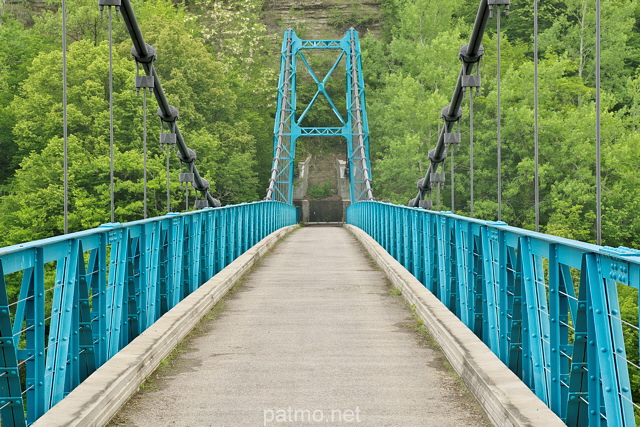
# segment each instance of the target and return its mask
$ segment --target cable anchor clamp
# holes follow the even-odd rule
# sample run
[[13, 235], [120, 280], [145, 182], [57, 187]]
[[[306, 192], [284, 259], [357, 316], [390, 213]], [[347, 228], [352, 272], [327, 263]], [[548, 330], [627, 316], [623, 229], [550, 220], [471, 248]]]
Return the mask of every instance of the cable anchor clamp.
[[454, 144], [459, 145], [461, 141], [461, 135], [460, 131], [455, 133], [445, 133], [444, 136], [444, 143], [447, 144]]
[[433, 206], [432, 206], [433, 204], [431, 200], [420, 200], [418, 203], [418, 207], [429, 210], [431, 210]]
[[100, 17], [102, 20], [103, 16], [103, 11], [105, 6], [108, 7], [115, 7], [116, 14], [116, 16], [119, 11], [121, 4], [121, 0], [98, 0], [98, 4], [100, 12]]
[[184, 156], [181, 151], [177, 151], [177, 156], [182, 163], [193, 163], [196, 159], [197, 157], [195, 151], [191, 149], [187, 148], [187, 152]]
[[195, 209], [202, 209], [210, 206], [208, 200], [196, 200], [195, 203]]
[[156, 60], [157, 56], [156, 51], [154, 47], [150, 45], [145, 43], [145, 48], [147, 52], [144, 56], [138, 52], [134, 45], [131, 50], [131, 54], [138, 63], [149, 64]]
[[447, 107], [444, 107], [441, 114], [441, 118], [446, 122], [452, 123], [457, 121], [461, 118], [462, 114], [462, 109], [458, 107], [458, 110], [453, 113], [450, 112], [450, 106], [445, 106]]
[[140, 63], [136, 62], [136, 73], [135, 82], [136, 94], [139, 95], [141, 89], [149, 89], [150, 93], [152, 93], [155, 86], [154, 76], [142, 75], [142, 77], [139, 73], [139, 64]]
[[171, 145], [175, 146], [177, 143], [176, 133], [166, 133], [162, 132], [164, 133], [160, 133], [160, 144], [165, 146], [167, 145], [171, 146]]
[[196, 190], [201, 191], [201, 192], [206, 191], [210, 188], [210, 184], [209, 181], [203, 178], [201, 178], [201, 183], [200, 185], [197, 181], [192, 184], [192, 185]]
[[425, 192], [430, 190], [431, 186], [429, 180], [428, 180], [425, 178], [421, 178], [417, 183], [416, 188], [421, 191]]
[[444, 183], [445, 181], [445, 172], [432, 172], [430, 175], [430, 181], [433, 183]]
[[157, 113], [159, 117], [163, 122], [168, 123], [172, 123], [176, 121], [179, 117], [179, 113], [178, 109], [172, 106], [169, 106], [169, 111], [165, 114], [160, 107], [157, 112]]
[[482, 58], [485, 52], [484, 46], [480, 45], [476, 54], [469, 53], [469, 43], [461, 46], [459, 53], [459, 59], [466, 64], [474, 64], [479, 62]]
[[510, 4], [510, 0], [487, 0], [487, 4], [489, 7], [489, 18], [492, 19], [493, 17], [493, 7], [496, 6], [498, 7], [498, 13], [500, 13], [500, 6], [503, 6], [504, 8], [505, 13], [505, 17], [508, 17]]
[[428, 153], [428, 157], [431, 162], [435, 164], [438, 164], [443, 162], [447, 157], [446, 149], [443, 149], [439, 156], [437, 154], [436, 149], [430, 149]]

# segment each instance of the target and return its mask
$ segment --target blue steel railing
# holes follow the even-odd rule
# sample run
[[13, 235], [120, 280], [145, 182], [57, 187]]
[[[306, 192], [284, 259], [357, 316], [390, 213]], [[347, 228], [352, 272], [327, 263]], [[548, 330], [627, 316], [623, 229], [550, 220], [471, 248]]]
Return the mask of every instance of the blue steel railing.
[[638, 364], [638, 290], [640, 283], [640, 251], [624, 248], [604, 247], [511, 227], [502, 222], [488, 222], [451, 214], [374, 202], [358, 202], [347, 209], [347, 222], [366, 231], [447, 306], [464, 323], [567, 424], [573, 426], [635, 426], [640, 400], [640, 368]]
[[295, 207], [276, 202], [257, 202], [214, 209], [209, 208], [193, 212], [169, 214], [165, 216], [123, 224], [106, 224], [94, 229], [0, 249], [0, 413], [3, 426], [30, 424], [64, 397], [87, 377], [171, 308], [261, 239], [279, 228], [296, 223]]

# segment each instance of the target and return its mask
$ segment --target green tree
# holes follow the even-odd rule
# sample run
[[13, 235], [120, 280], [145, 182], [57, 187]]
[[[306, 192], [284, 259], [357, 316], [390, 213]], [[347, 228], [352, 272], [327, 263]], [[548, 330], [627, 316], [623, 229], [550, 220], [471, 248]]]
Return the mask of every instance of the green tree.
[[[252, 133], [258, 122], [265, 119], [238, 108], [235, 90], [240, 84], [237, 71], [222, 64], [198, 37], [198, 26], [185, 15], [184, 9], [160, 0], [142, 4], [139, 15], [144, 17], [143, 31], [147, 42], [155, 46], [159, 57], [155, 64], [170, 102], [180, 110], [179, 124], [188, 146], [196, 150], [198, 169], [211, 183], [211, 192], [227, 203], [256, 200], [256, 140]], [[12, 128], [7, 143], [13, 144], [20, 166], [1, 200], [3, 245], [58, 234], [62, 229], [62, 132], [61, 79], [51, 80], [61, 72], [61, 51], [49, 50], [35, 56], [16, 95], [7, 106], [15, 120], [4, 125]], [[70, 43], [68, 55], [68, 85], [70, 192], [70, 230], [76, 230], [93, 227], [109, 219], [109, 132], [107, 43], [98, 38], [83, 36], [83, 40]], [[133, 85], [135, 66], [130, 54], [130, 41], [123, 38], [114, 47], [114, 118], [116, 181], [116, 221], [127, 221], [142, 218], [142, 132], [141, 99], [136, 97]], [[166, 212], [165, 186], [166, 178], [164, 154], [156, 142], [157, 122], [149, 117], [149, 207], [151, 216]], [[172, 210], [182, 209], [183, 192], [178, 185], [179, 161], [171, 153]], [[44, 15], [34, 28], [42, 34], [56, 26], [57, 14]], [[0, 85], [9, 80], [0, 68]], [[155, 102], [150, 97], [148, 111], [155, 112]]]
[[[590, 0], [564, 0], [565, 10], [554, 18], [553, 25], [541, 34], [540, 41], [543, 52], [554, 52], [561, 55], [565, 54], [576, 63], [578, 75], [591, 85], [595, 77], [595, 3]], [[634, 2], [623, 0], [609, 1], [602, 4], [602, 59], [601, 66], [603, 87], [609, 90], [620, 90], [624, 82], [624, 75], [629, 70], [624, 66], [630, 61], [637, 62], [639, 51], [629, 44], [629, 37], [635, 24], [634, 13], [636, 6]]]
[[[238, 126], [244, 129], [255, 139], [253, 153], [249, 156], [255, 176], [242, 178], [247, 179], [245, 186], [252, 186], [254, 198], [263, 195], [270, 175], [273, 147], [273, 114], [276, 108], [277, 85], [279, 69], [281, 34], [269, 34], [261, 20], [263, 0], [244, 0], [233, 2], [224, 2], [204, 0], [196, 8], [200, 13], [197, 20], [200, 26], [202, 39], [215, 59], [223, 65], [225, 77], [234, 93], [237, 110], [236, 121], [244, 123]], [[229, 194], [240, 194], [239, 189], [230, 189]], [[239, 181], [239, 176], [230, 181]], [[244, 169], [249, 170], [245, 164]]]
[[11, 135], [11, 129], [15, 126], [16, 117], [14, 112], [9, 106], [20, 85], [28, 75], [28, 69], [33, 59], [39, 52], [51, 50], [55, 46], [50, 39], [40, 38], [37, 33], [27, 28], [9, 13], [3, 17], [0, 27], [0, 150], [2, 154], [0, 165], [0, 184], [6, 183], [17, 167], [22, 156], [17, 150], [16, 144]]

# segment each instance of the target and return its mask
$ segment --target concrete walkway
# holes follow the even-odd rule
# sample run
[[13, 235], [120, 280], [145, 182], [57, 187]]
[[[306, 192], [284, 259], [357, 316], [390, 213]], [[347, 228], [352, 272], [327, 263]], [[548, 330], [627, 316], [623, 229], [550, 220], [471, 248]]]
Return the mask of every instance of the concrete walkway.
[[483, 413], [449, 370], [444, 368], [442, 355], [428, 346], [414, 328], [415, 322], [401, 297], [393, 296], [384, 276], [365, 255], [360, 245], [345, 229], [338, 227], [305, 227], [294, 232], [272, 250], [245, 279], [243, 285], [227, 301], [227, 307], [217, 319], [205, 324], [205, 332], [190, 340], [187, 351], [177, 356], [174, 366], [133, 399], [117, 417], [117, 425], [155, 426], [176, 425], [182, 426], [339, 425], [353, 424], [367, 426], [479, 426], [488, 424]]

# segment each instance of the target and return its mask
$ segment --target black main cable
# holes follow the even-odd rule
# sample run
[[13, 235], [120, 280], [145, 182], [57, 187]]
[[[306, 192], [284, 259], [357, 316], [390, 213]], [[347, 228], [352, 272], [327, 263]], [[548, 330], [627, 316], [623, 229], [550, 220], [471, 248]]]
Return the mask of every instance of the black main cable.
[[142, 66], [147, 76], [152, 77], [154, 82], [154, 88], [153, 93], [157, 102], [159, 107], [158, 112], [160, 119], [166, 123], [170, 129], [176, 136], [176, 143], [179, 159], [184, 163], [191, 164], [190, 168], [194, 174], [193, 186], [195, 190], [200, 191], [208, 206], [216, 207], [220, 207], [220, 201], [214, 198], [209, 192], [210, 185], [208, 181], [201, 176], [195, 164], [195, 154], [187, 146], [177, 124], [178, 113], [177, 109], [169, 105], [157, 73], [152, 63], [156, 58], [155, 48], [145, 43], [145, 42], [131, 5], [130, 0], [121, 0], [121, 4], [120, 11], [123, 19], [133, 43], [132, 55]]
[[[462, 114], [460, 107], [463, 99], [462, 76], [470, 74], [474, 64], [478, 62], [484, 51], [481, 45], [482, 40], [490, 14], [489, 3], [493, 0], [481, 0], [479, 6], [470, 38], [469, 43], [461, 48], [460, 55], [463, 65], [449, 105], [443, 109], [442, 114], [445, 124], [441, 131], [435, 148], [430, 151], [429, 157], [430, 163], [424, 178], [419, 180], [417, 185], [418, 191], [417, 196], [409, 201], [408, 205], [414, 207], [427, 205], [422, 203], [426, 194], [432, 187], [431, 174], [436, 172], [438, 165], [443, 162], [446, 157], [446, 147], [444, 143], [444, 134], [450, 132], [454, 122], [458, 121]], [[509, 0], [500, 0], [507, 10], [508, 6]]]
[[501, 222], [502, 216], [502, 184], [501, 165], [502, 161], [501, 144], [501, 39], [501, 30], [501, 13], [500, 6], [497, 6], [496, 21], [496, 26], [497, 30], [496, 34], [497, 44], [497, 77], [496, 75], [497, 83], [497, 161], [497, 220]]

